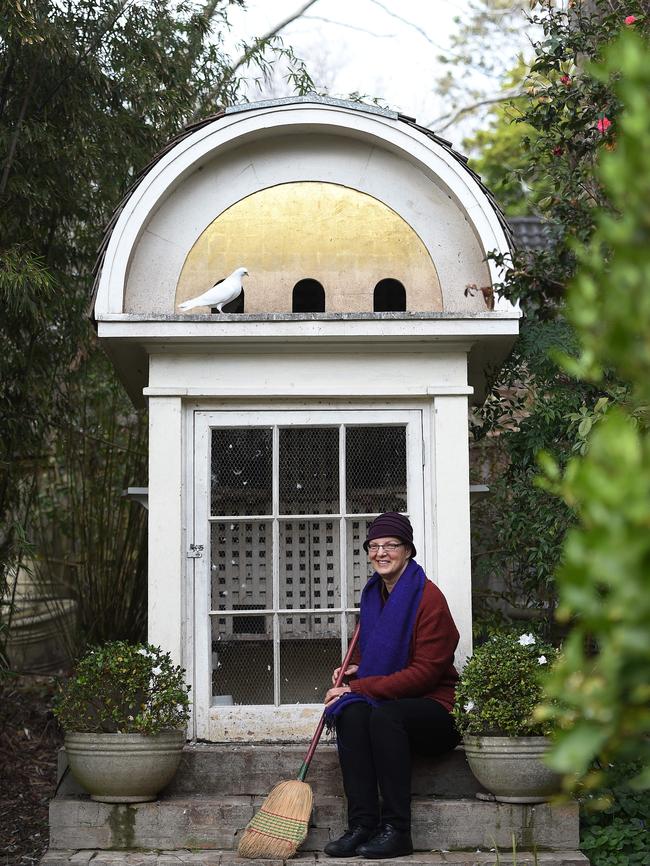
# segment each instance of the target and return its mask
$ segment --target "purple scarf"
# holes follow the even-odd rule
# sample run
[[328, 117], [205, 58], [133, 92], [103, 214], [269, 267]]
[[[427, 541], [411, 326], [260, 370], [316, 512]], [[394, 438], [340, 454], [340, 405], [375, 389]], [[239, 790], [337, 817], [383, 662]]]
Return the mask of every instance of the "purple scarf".
[[[360, 606], [360, 620], [361, 626], [359, 642], [361, 661], [357, 675], [358, 678], [387, 675], [402, 670], [408, 662], [412, 633], [426, 578], [424, 571], [415, 560], [411, 559], [384, 604], [381, 593], [382, 578], [375, 572], [362, 591]], [[357, 701], [366, 701], [375, 707], [380, 701], [358, 693], [346, 693], [325, 711], [327, 721], [333, 721], [347, 704]]]

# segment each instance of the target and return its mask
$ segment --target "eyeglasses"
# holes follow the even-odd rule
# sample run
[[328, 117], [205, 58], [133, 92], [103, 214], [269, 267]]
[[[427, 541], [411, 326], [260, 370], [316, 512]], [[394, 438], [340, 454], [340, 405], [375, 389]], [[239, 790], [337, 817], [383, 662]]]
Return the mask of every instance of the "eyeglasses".
[[368, 552], [372, 554], [376, 553], [383, 548], [385, 552], [389, 553], [393, 553], [399, 548], [403, 546], [403, 543], [396, 543], [378, 544], [373, 542], [368, 544]]

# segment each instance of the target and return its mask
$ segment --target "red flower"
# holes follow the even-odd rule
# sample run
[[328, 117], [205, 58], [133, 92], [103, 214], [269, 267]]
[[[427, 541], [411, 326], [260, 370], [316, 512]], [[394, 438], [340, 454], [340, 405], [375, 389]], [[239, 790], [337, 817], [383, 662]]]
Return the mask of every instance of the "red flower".
[[633, 25], [636, 21], [637, 20], [636, 16], [632, 15], [630, 15], [625, 18], [625, 24], [629, 26]]
[[553, 148], [552, 152], [554, 156], [561, 156], [563, 153], [563, 149], [561, 146], [557, 146]]
[[560, 79], [560, 82], [566, 86], [570, 86], [572, 82], [572, 81], [571, 77], [567, 74], [563, 74]]
[[604, 116], [598, 120], [597, 124], [597, 128], [600, 133], [603, 134], [607, 131], [612, 124], [610, 120], [605, 116]]

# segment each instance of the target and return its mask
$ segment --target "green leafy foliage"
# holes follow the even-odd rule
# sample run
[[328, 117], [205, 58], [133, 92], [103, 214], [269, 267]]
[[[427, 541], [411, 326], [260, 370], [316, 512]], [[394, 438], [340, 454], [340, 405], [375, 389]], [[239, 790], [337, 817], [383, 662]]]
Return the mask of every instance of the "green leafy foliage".
[[523, 634], [501, 632], [491, 636], [486, 642], [478, 646], [464, 667], [456, 692], [456, 700], [453, 713], [460, 734], [506, 736], [533, 736], [546, 734], [549, 727], [533, 719], [533, 713], [541, 698], [543, 675], [556, 660], [557, 650], [531, 633]]
[[[621, 28], [647, 38], [649, 19], [643, 2], [617, 3], [596, 0], [568, 4], [533, 3], [532, 22], [542, 33], [535, 45], [535, 57], [524, 85], [525, 94], [508, 107], [498, 106], [494, 113], [494, 138], [483, 145], [482, 169], [492, 176], [512, 160], [518, 177], [525, 180], [526, 207], [543, 219], [549, 241], [548, 249], [516, 252], [511, 263], [502, 261], [506, 268], [501, 294], [520, 301], [526, 316], [514, 352], [495, 381], [489, 399], [477, 415], [472, 431], [476, 442], [489, 438], [500, 454], [500, 477], [488, 479], [494, 495], [476, 510], [483, 530], [474, 548], [478, 583], [485, 587], [488, 574], [498, 589], [477, 598], [482, 619], [493, 622], [495, 615], [521, 615], [521, 609], [540, 620], [542, 629], [564, 631], [566, 624], [557, 629], [552, 620], [557, 594], [555, 574], [563, 559], [564, 534], [576, 519], [568, 503], [537, 487], [537, 451], [546, 450], [562, 470], [573, 453], [587, 454], [591, 429], [600, 424], [612, 405], [623, 404], [641, 422], [639, 409], [631, 407], [627, 376], [610, 360], [599, 379], [581, 377], [577, 363], [566, 365], [566, 357], [577, 358], [581, 351], [575, 329], [580, 316], [565, 318], [565, 287], [576, 271], [576, 243], [588, 243], [600, 214], [608, 213], [615, 222], [620, 209], [595, 168], [598, 155], [617, 145], [617, 122], [622, 99], [609, 80], [587, 74], [587, 61], [602, 57], [604, 47]], [[581, 317], [596, 316], [591, 299], [585, 295], [579, 301]], [[525, 135], [517, 140], [505, 122], [506, 111]], [[594, 252], [595, 271], [602, 267], [602, 256]], [[516, 151], [507, 157], [503, 150], [510, 140]], [[616, 306], [616, 290], [608, 294], [612, 307]], [[624, 23], [627, 14], [637, 17], [631, 26]], [[509, 130], [499, 145], [495, 139]], [[632, 306], [636, 298], [628, 294], [626, 298]]]
[[491, 496], [475, 510], [479, 534], [474, 547], [476, 578], [487, 586], [476, 600], [481, 621], [489, 620], [498, 612], [507, 619], [524, 610], [539, 621], [539, 628], [550, 635], [553, 627], [553, 614], [556, 604], [555, 571], [561, 558], [565, 532], [574, 518], [567, 504], [535, 484], [539, 471], [535, 456], [544, 447], [562, 467], [573, 451], [578, 434], [572, 419], [586, 407], [593, 407], [602, 396], [602, 388], [578, 381], [561, 367], [554, 357], [560, 350], [566, 355], [577, 355], [578, 347], [574, 332], [568, 323], [559, 318], [551, 321], [524, 320], [517, 344], [492, 385], [487, 400], [473, 420], [472, 433], [476, 445], [487, 442], [501, 470], [490, 479]]
[[[645, 866], [650, 860], [650, 835], [647, 824], [650, 813], [650, 792], [631, 790], [629, 783], [642, 769], [637, 761], [629, 764], [618, 764], [608, 768], [609, 786], [599, 794], [597, 805], [601, 808], [583, 809], [581, 816], [581, 848], [593, 866]], [[587, 804], [593, 803], [593, 796], [587, 800]]]
[[521, 140], [529, 160], [525, 174], [533, 211], [544, 218], [551, 243], [550, 248], [531, 254], [519, 252], [508, 269], [501, 292], [506, 297], [523, 299], [527, 314], [546, 319], [556, 317], [568, 283], [575, 271], [574, 241], [587, 242], [593, 232], [596, 214], [603, 209], [611, 211], [609, 196], [595, 170], [598, 154], [613, 143], [617, 116], [620, 110], [620, 98], [609, 82], [587, 74], [586, 67], [589, 61], [599, 61], [607, 45], [625, 25], [624, 20], [629, 14], [636, 19], [631, 29], [647, 35], [650, 21], [644, 0], [629, 0], [625, 5], [604, 0], [579, 1], [568, 4], [535, 3], [531, 23], [542, 30], [542, 38], [534, 44], [535, 54], [526, 83], [527, 99], [516, 101], [517, 122], [535, 131]]
[[56, 429], [49, 460], [40, 473], [35, 497], [33, 535], [39, 554], [36, 564], [38, 580], [44, 585], [56, 573], [63, 592], [75, 601], [76, 613], [73, 625], [68, 618], [61, 618], [61, 627], [69, 626], [62, 636], [71, 659], [87, 646], [113, 639], [140, 640], [146, 635], [147, 599], [147, 511], [139, 504], [125, 499], [123, 491], [148, 475], [147, 413], [135, 411], [119, 383], [111, 375], [110, 363], [104, 355], [94, 354], [68, 380], [68, 396], [76, 408], [76, 423]]
[[[629, 405], [609, 409], [593, 433], [587, 455], [570, 460], [563, 477], [552, 460], [546, 459], [547, 487], [559, 493], [578, 516], [579, 525], [568, 534], [563, 564], [557, 575], [560, 598], [558, 615], [572, 625], [563, 658], [548, 685], [547, 694], [551, 700], [542, 713], [558, 727], [557, 744], [551, 757], [554, 766], [564, 773], [567, 789], [581, 784], [588, 789], [606, 782], [609, 763], [637, 759], [642, 771], [632, 784], [650, 788], [650, 434], [647, 423], [647, 407], [650, 394], [650, 300], [646, 291], [650, 274], [650, 223], [647, 204], [650, 193], [650, 154], [646, 145], [650, 131], [650, 67], [647, 41], [629, 29], [606, 51], [603, 63], [591, 72], [601, 81], [611, 81], [622, 108], [616, 122], [614, 147], [603, 152], [598, 176], [612, 203], [614, 213], [603, 211], [596, 215], [596, 232], [588, 245], [575, 247], [581, 268], [569, 292], [568, 311], [583, 345], [579, 360], [566, 360], [570, 370], [600, 381], [610, 367], [629, 383]], [[597, 757], [601, 768], [591, 766]]]
[[[243, 74], [265, 78], [273, 58], [282, 56], [289, 77], [300, 91], [311, 83], [303, 65], [278, 38], [254, 41], [236, 62], [224, 53], [223, 39], [231, 6], [243, 6], [243, 0], [152, 0], [141, 2], [78, 0], [67, 2], [2, 2], [0, 18], [0, 209], [3, 218], [0, 242], [0, 508], [0, 591], [30, 549], [46, 518], [53, 522], [42, 553], [71, 561], [87, 640], [135, 636], [142, 629], [142, 582], [143, 518], [133, 519], [133, 508], [119, 499], [122, 487], [143, 482], [143, 461], [119, 460], [119, 456], [146, 452], [146, 419], [130, 427], [113, 421], [106, 410], [112, 407], [118, 416], [129, 415], [116, 395], [113, 371], [98, 358], [98, 347], [87, 321], [88, 298], [93, 280], [93, 269], [104, 226], [144, 165], [189, 121], [207, 116], [239, 98]], [[123, 590], [120, 604], [98, 616], [111, 580]], [[0, 669], [8, 622], [8, 606], [1, 607]], [[131, 633], [125, 625], [124, 608], [130, 605]], [[114, 534], [99, 533], [102, 520]], [[90, 503], [102, 483], [96, 506]], [[85, 585], [75, 579], [86, 573]]]
[[[79, 400], [81, 379], [89, 389], [99, 384], [97, 375], [85, 377], [86, 361], [97, 352], [86, 318], [88, 290], [102, 230], [136, 172], [193, 111], [200, 93], [216, 85], [227, 62], [212, 24], [223, 21], [228, 2], [214, 3], [210, 15], [198, 4], [164, 0], [126, 5], [118, 0], [98, 4], [85, 0], [60, 5], [37, 0], [29, 3], [3, 3], [0, 19], [0, 151], [4, 155], [0, 172], [0, 209], [3, 215], [0, 248], [0, 420], [3, 434], [0, 444], [0, 566], [3, 583], [29, 550], [24, 541], [33, 543], [42, 497], [38, 487], [55, 460], [66, 459], [60, 436], [97, 424], [89, 418], [88, 403]], [[59, 464], [61, 478], [72, 478], [74, 471]], [[70, 502], [59, 498], [58, 507], [66, 509]]]
[[6, 529], [0, 536], [0, 570], [5, 574], [8, 560], [18, 552], [16, 526], [22, 526], [28, 536], [37, 480], [59, 429], [80, 424], [67, 382], [84, 358], [96, 351], [85, 317], [92, 269], [104, 225], [137, 172], [195, 109], [201, 93], [211, 91], [222, 78], [229, 59], [222, 54], [216, 22], [224, 25], [228, 2], [200, 4], [157, 0], [145, 4], [83, 0], [62, 4], [36, 0], [29, 3], [3, 3], [0, 19], [0, 153], [0, 209], [3, 217], [0, 244], [0, 299], [4, 304], [0, 323], [0, 420], [3, 432], [0, 454], [0, 520]]
[[133, 644], [116, 640], [90, 650], [79, 662], [71, 678], [63, 685], [54, 710], [55, 715], [64, 729], [69, 732], [136, 733], [152, 735], [165, 730], [184, 729], [189, 717], [189, 687], [185, 683], [183, 669], [173, 664], [170, 654], [162, 652], [160, 648], [147, 644]]

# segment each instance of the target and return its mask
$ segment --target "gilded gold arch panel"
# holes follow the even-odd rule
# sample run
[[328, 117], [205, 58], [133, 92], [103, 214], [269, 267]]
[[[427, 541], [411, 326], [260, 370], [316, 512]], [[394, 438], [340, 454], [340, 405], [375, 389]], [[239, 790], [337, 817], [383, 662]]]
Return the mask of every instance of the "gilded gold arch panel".
[[[221, 213], [201, 234], [186, 257], [177, 286], [175, 305], [200, 294], [239, 266], [246, 267], [250, 276], [244, 279], [246, 313], [291, 312], [293, 287], [300, 279], [315, 279], [324, 286], [327, 312], [368, 312], [373, 310], [373, 290], [378, 281], [387, 278], [399, 280], [406, 288], [406, 309], [410, 311], [440, 311], [443, 305], [440, 284], [435, 266], [425, 245], [409, 224], [388, 206], [368, 194], [334, 183], [307, 181], [281, 184], [258, 191], [240, 200]], [[198, 308], [195, 312], [207, 312], [208, 308]]]

